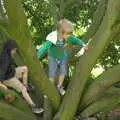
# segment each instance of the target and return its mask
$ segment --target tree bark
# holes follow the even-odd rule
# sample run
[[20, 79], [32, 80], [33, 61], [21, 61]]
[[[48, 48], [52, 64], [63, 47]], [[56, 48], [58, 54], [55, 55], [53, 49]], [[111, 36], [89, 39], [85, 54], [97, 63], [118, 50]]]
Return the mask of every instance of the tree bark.
[[[60, 96], [57, 91], [54, 85], [49, 81], [40, 64], [38, 59], [37, 58], [33, 58], [35, 55], [35, 50], [32, 44], [31, 38], [29, 34], [27, 25], [26, 20], [26, 19], [23, 8], [21, 2], [21, 0], [13, 0], [12, 2], [9, 0], [4, 0], [5, 2], [5, 8], [6, 8], [9, 20], [9, 25], [5, 28], [8, 33], [12, 38], [16, 40], [19, 46], [20, 52], [22, 56], [24, 59], [25, 64], [27, 65], [31, 74], [33, 82], [36, 86], [36, 89], [39, 91], [41, 91], [48, 96], [52, 104], [54, 109], [56, 110], [58, 107], [60, 103]], [[14, 15], [13, 13], [14, 10]]]
[[36, 120], [34, 117], [30, 116], [27, 115], [27, 114], [20, 110], [14, 107], [4, 103], [0, 103], [0, 117], [3, 118], [7, 120], [22, 120], [20, 119], [25, 120]]
[[[86, 43], [87, 43], [89, 39], [93, 37], [99, 28], [99, 26], [100, 26], [105, 15], [106, 10], [107, 6], [107, 0], [104, 0], [100, 1], [100, 2], [94, 14], [93, 15], [92, 23], [88, 30], [87, 31], [82, 37], [81, 39]], [[81, 46], [70, 46], [66, 49], [69, 49], [67, 50], [69, 54], [69, 63], [74, 65], [80, 58], [76, 58], [75, 55], [79, 50], [80, 50]]]
[[7, 19], [5, 14], [6, 14], [3, 8], [2, 0], [0, 0], [0, 24], [5, 25], [8, 23]]
[[107, 90], [108, 89], [114, 84], [119, 81], [120, 81], [120, 72], [119, 74], [120, 69], [120, 65], [118, 65], [109, 70], [105, 72], [101, 75], [88, 87], [86, 92], [85, 92], [83, 96], [80, 104], [80, 108], [81, 110], [86, 107], [86, 106], [90, 104], [96, 100], [98, 100]]
[[[63, 101], [60, 107], [59, 111], [55, 117], [54, 120], [72, 120], [74, 115], [75, 115], [77, 108], [78, 105], [80, 101], [81, 97], [83, 93], [84, 87], [87, 79], [90, 74], [91, 71], [96, 62], [96, 61], [101, 54], [105, 47], [114, 36], [118, 33], [120, 28], [119, 24], [118, 22], [117, 26], [114, 26], [117, 20], [119, 20], [120, 18], [119, 14], [120, 10], [120, 4], [119, 0], [115, 0], [117, 1], [115, 3], [114, 0], [109, 0], [108, 3], [104, 18], [103, 19], [101, 24], [98, 30], [95, 35], [94, 35], [92, 40], [90, 44], [89, 45], [89, 49], [84, 56], [82, 56], [78, 64], [77, 65], [74, 75], [73, 79], [70, 83], [67, 91]], [[116, 30], [116, 32], [112, 32], [114, 31], [115, 28]]]
[[109, 111], [113, 109], [120, 104], [120, 94], [107, 94], [109, 95], [104, 95], [106, 96], [102, 98], [97, 101], [89, 106], [82, 112], [81, 113], [80, 115], [82, 118], [91, 116], [91, 115], [101, 112], [105, 112]]
[[48, 96], [44, 96], [44, 111], [45, 109], [44, 113], [43, 120], [52, 120], [53, 114], [53, 112], [51, 104], [48, 98], [46, 97]]
[[[12, 105], [11, 108], [12, 106], [15, 107], [20, 110], [23, 111], [28, 115], [30, 115], [30, 116], [35, 118], [35, 117], [30, 108], [28, 105], [27, 103], [26, 105], [26, 103], [15, 91], [9, 90], [0, 89], [0, 92], [2, 96], [4, 96], [8, 94], [12, 95], [15, 99], [14, 101], [10, 102], [8, 102], [6, 101], [7, 104]], [[2, 100], [4, 100], [3, 97]], [[1, 108], [0, 107], [0, 109], [1, 109]]]
[[87, 31], [83, 36], [82, 39], [86, 42], [88, 42], [89, 39], [93, 37], [99, 28], [105, 15], [105, 14], [107, 7], [108, 0], [103, 0], [101, 1], [100, 1], [96, 10], [94, 14], [93, 15], [92, 23], [88, 30]]
[[[106, 6], [102, 7], [104, 8], [103, 13], [101, 13], [101, 17], [98, 19], [100, 20], [98, 26], [94, 29], [96, 29], [96, 31], [94, 30], [93, 34], [90, 33], [92, 37], [92, 40], [89, 46], [89, 50], [81, 57], [76, 68], [72, 81], [70, 83], [66, 94], [61, 105], [60, 104], [61, 100], [60, 96], [55, 87], [48, 79], [41, 66], [38, 60], [35, 56], [35, 50], [32, 44], [31, 38], [28, 31], [25, 14], [21, 4], [21, 0], [4, 0], [5, 2], [5, 7], [7, 11], [9, 23], [7, 26], [3, 26], [8, 34], [14, 39], [16, 40], [19, 46], [21, 56], [22, 56], [23, 60], [28, 67], [31, 75], [32, 77], [32, 81], [36, 86], [37, 91], [41, 91], [46, 95], [47, 95], [50, 102], [56, 113], [57, 110], [58, 112], [53, 119], [56, 120], [72, 120], [77, 110], [79, 104], [82, 98], [82, 97], [86, 82], [94, 65], [104, 49], [109, 42], [120, 30], [120, 14], [119, 16], [120, 10], [120, 4], [119, 0], [113, 1], [115, 0], [109, 0]], [[107, 104], [104, 104], [101, 108], [97, 110], [93, 110], [93, 109], [94, 108], [90, 106], [81, 113], [81, 116], [83, 116], [93, 114], [101, 110], [106, 110], [102, 108], [105, 108]], [[102, 101], [108, 102], [111, 103], [115, 101], [120, 98], [113, 95], [112, 98], [114, 98], [110, 101], [108, 100], [109, 96], [106, 98], [102, 98]], [[96, 103], [93, 103], [92, 106], [97, 106], [101, 101], [96, 101]], [[17, 106], [22, 110], [23, 106]], [[113, 83], [113, 79], [112, 78], [111, 83], [112, 84]], [[21, 61], [17, 61], [21, 64], [22, 64]], [[90, 110], [92, 110], [93, 111], [88, 112], [86, 112]], [[50, 104], [46, 104], [44, 105], [48, 105]], [[59, 107], [60, 106], [59, 110], [58, 109]], [[46, 103], [48, 102], [47, 100]]]

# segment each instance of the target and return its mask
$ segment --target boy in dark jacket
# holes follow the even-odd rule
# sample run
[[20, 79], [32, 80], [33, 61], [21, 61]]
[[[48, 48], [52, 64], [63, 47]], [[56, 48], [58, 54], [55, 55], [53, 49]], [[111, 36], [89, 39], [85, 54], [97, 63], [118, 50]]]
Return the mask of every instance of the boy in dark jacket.
[[[21, 93], [22, 93], [22, 95], [26, 101], [31, 107], [34, 113], [42, 113], [43, 111], [43, 109], [41, 108], [37, 108], [35, 104], [30, 97], [28, 93], [26, 88], [27, 86], [27, 80], [28, 70], [26, 66], [19, 67], [15, 68], [15, 66], [13, 62], [12, 61], [11, 55], [15, 53], [16, 53], [17, 47], [17, 45], [15, 41], [13, 40], [7, 40], [4, 45], [3, 49], [0, 53], [0, 87], [3, 88], [7, 90], [8, 88], [6, 87], [8, 87], [12, 88]], [[23, 81], [21, 83], [19, 79], [20, 79], [22, 78]]]

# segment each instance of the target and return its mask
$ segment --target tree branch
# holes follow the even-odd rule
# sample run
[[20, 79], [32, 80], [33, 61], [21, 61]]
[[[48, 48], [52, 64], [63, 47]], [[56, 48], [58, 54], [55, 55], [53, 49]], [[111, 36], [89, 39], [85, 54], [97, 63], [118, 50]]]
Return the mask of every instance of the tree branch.
[[[0, 95], [4, 96], [9, 94], [10, 95], [14, 97], [14, 101], [10, 102], [10, 103], [6, 101], [6, 103], [13, 106], [14, 107], [15, 107], [20, 110], [25, 112], [27, 114], [31, 116], [31, 117], [35, 117], [33, 113], [31, 112], [31, 108], [30, 110], [28, 103], [27, 105], [26, 103], [16, 92], [12, 90], [8, 90], [0, 89]], [[1, 99], [5, 101], [3, 98]]]
[[8, 120], [22, 120], [20, 119], [25, 120], [35, 120], [35, 118], [34, 118], [30, 116], [29, 116], [22, 111], [14, 107], [9, 105], [2, 102], [0, 102], [0, 117], [3, 118], [7, 119]]
[[[24, 13], [24, 10], [21, 3], [21, 0], [4, 0], [5, 2], [5, 7], [7, 11], [9, 19], [10, 24], [6, 27], [6, 31], [10, 34], [10, 36], [16, 40], [19, 46], [20, 53], [22, 57], [23, 58], [26, 65], [28, 66], [29, 70], [30, 73], [32, 77], [32, 81], [35, 85], [37, 90], [41, 92], [41, 91], [46, 95], [47, 95], [50, 100], [52, 105], [55, 110], [57, 109], [60, 103], [60, 96], [55, 87], [48, 79], [48, 78], [44, 72], [44, 71], [40, 64], [38, 59], [34, 57], [35, 55], [35, 49], [32, 43], [31, 39], [32, 39], [29, 33], [27, 23], [26, 17]], [[14, 15], [13, 13], [14, 10]], [[17, 31], [16, 29], [17, 27]]]
[[67, 0], [65, 3], [65, 8], [69, 6], [74, 4], [75, 3], [81, 3], [81, 0]]
[[[93, 20], [91, 25], [89, 29], [87, 31], [83, 36], [81, 39], [85, 42], [87, 43], [89, 39], [93, 37], [97, 31], [100, 26], [105, 15], [107, 4], [107, 0], [102, 0], [98, 5], [98, 6], [93, 16]], [[71, 64], [75, 64], [79, 59], [80, 58], [76, 58], [75, 55], [79, 50], [80, 50], [81, 46], [77, 46], [73, 47], [75, 46], [70, 46], [69, 48], [68, 46], [69, 58], [69, 63]]]
[[120, 103], [120, 94], [107, 94], [109, 95], [105, 95], [105, 96], [94, 103], [92, 104], [83, 111], [80, 115], [82, 118], [88, 117], [94, 114], [101, 112], [107, 112], [112, 110], [117, 107]]
[[[89, 49], [81, 58], [78, 64], [77, 65], [76, 69], [74, 73], [73, 80], [71, 80], [67, 91], [65, 97], [64, 95], [64, 99], [58, 112], [56, 115], [54, 120], [72, 120], [77, 110], [78, 105], [81, 99], [87, 79], [88, 78], [93, 67], [96, 63], [97, 60], [102, 53], [105, 47], [110, 41], [114, 36], [115, 35], [111, 29], [112, 25], [115, 23], [118, 18], [118, 17], [120, 10], [120, 4], [119, 0], [115, 0], [117, 1], [115, 3], [114, 0], [109, 0], [108, 3], [104, 18], [103, 19], [101, 24], [95, 35], [94, 35], [92, 40], [90, 44], [89, 45]], [[117, 34], [120, 31], [116, 31]]]
[[119, 81], [120, 81], [120, 73], [119, 75], [120, 68], [120, 64], [116, 66], [109, 70], [105, 72], [96, 79], [88, 88], [86, 92], [85, 92], [83, 96], [80, 104], [80, 108], [81, 110], [93, 102], [99, 99], [107, 90], [109, 88], [114, 84]]

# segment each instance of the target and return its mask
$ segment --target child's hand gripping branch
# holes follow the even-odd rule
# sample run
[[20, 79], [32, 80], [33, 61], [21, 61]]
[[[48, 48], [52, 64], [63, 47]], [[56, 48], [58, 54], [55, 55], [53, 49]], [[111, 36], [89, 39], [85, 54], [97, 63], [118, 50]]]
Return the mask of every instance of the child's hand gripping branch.
[[85, 52], [87, 49], [88, 51], [88, 46], [92, 39], [90, 39], [87, 44], [84, 44], [82, 48], [80, 50], [75, 56], [78, 57], [82, 56]]

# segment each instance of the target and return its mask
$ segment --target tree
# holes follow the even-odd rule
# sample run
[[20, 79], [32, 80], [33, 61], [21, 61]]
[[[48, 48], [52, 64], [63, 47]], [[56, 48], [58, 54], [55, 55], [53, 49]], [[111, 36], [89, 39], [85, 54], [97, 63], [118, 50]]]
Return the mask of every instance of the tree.
[[[106, 5], [102, 12], [102, 14], [99, 6], [97, 10], [97, 15], [100, 15], [93, 23], [83, 38], [87, 38], [84, 40], [88, 41], [88, 39], [93, 38], [89, 46], [89, 50], [80, 58], [75, 69], [72, 79], [69, 84], [66, 94], [62, 100], [55, 87], [48, 79], [41, 66], [38, 60], [34, 56], [35, 52], [28, 29], [23, 7], [22, 8], [21, 0], [14, 0], [12, 1], [8, 0], [4, 0], [4, 5], [6, 9], [7, 13], [8, 19], [6, 24], [1, 24], [5, 21], [0, 22], [1, 27], [0, 28], [5, 31], [5, 34], [7, 34], [17, 41], [20, 48], [20, 53], [24, 62], [28, 67], [30, 71], [31, 77], [33, 82], [36, 86], [36, 89], [41, 92], [48, 96], [46, 103], [47, 105], [52, 106], [53, 109], [50, 115], [53, 120], [72, 120], [78, 109], [79, 113], [82, 118], [88, 117], [97, 113], [101, 111], [108, 111], [116, 107], [119, 103], [120, 99], [118, 93], [114, 95], [109, 93], [106, 93], [109, 88], [116, 82], [120, 81], [120, 75], [119, 73], [120, 69], [120, 65], [117, 65], [110, 69], [111, 70], [106, 71], [94, 81], [85, 89], [87, 81], [92, 69], [96, 63], [99, 57], [103, 53], [104, 49], [115, 36], [118, 36], [120, 29], [120, 25], [119, 21], [120, 17], [119, 13], [120, 11], [120, 1], [116, 0], [116, 2], [113, 0], [105, 0], [100, 2], [101, 6], [104, 1]], [[58, 6], [59, 4], [65, 6], [59, 10], [62, 12], [59, 15], [60, 18], [64, 16], [63, 12], [66, 5], [72, 4], [73, 1], [66, 1], [63, 0], [59, 1], [54, 1], [54, 3]], [[97, 89], [94, 98], [90, 102], [86, 100], [93, 98], [95, 88]], [[54, 23], [56, 20], [56, 14], [54, 17]], [[101, 102], [103, 100], [105, 104], [103, 106]], [[6, 114], [0, 117], [5, 118]], [[98, 104], [102, 106], [98, 109]], [[110, 80], [110, 83], [108, 84], [107, 80]], [[19, 111], [16, 110], [16, 116]], [[26, 119], [25, 115], [22, 119]], [[48, 1], [53, 3], [52, 0]], [[55, 9], [54, 14], [57, 9]], [[110, 73], [115, 73], [113, 75]], [[101, 85], [103, 87], [98, 87]], [[108, 107], [108, 102], [110, 104]], [[112, 97], [112, 99], [108, 98]], [[101, 101], [99, 99], [101, 97]], [[5, 108], [4, 103], [3, 106]], [[76, 1], [79, 2], [81, 1]]]

